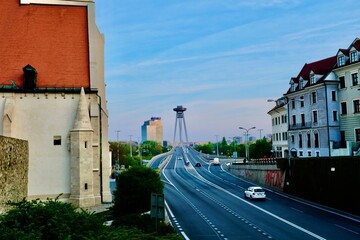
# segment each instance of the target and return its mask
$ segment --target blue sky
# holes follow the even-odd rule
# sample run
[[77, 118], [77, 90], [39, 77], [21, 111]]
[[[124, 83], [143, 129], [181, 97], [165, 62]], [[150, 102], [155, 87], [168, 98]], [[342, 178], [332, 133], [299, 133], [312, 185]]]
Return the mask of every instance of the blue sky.
[[[105, 36], [105, 76], [109, 115], [109, 140], [117, 140], [116, 130], [120, 130], [119, 136], [120, 140], [128, 140], [131, 134], [133, 140], [141, 139], [141, 124], [153, 116], [162, 118], [164, 133], [164, 139], [172, 141], [174, 136], [175, 113], [172, 109], [179, 105], [186, 107], [185, 118], [190, 141], [216, 141], [215, 135], [230, 137], [244, 135], [238, 127], [263, 129], [261, 135], [271, 133], [271, 120], [267, 112], [275, 105], [266, 101], [280, 97], [288, 89], [290, 78], [297, 75], [304, 64], [336, 55], [338, 48], [347, 48], [356, 37], [360, 37], [360, 6], [357, 0], [304, 0], [127, 0], [97, 0], [96, 5], [96, 19], [99, 29]], [[251, 130], [251, 136], [260, 137], [260, 131]]]

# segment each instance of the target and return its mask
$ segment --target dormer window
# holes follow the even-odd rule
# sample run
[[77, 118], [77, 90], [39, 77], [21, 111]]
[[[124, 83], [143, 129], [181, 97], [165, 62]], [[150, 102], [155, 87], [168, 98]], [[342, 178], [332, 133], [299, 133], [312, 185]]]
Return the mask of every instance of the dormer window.
[[291, 91], [294, 92], [295, 90], [295, 84], [293, 82], [291, 85]]
[[310, 76], [310, 82], [311, 84], [315, 84], [315, 76], [316, 75], [312, 74]]
[[345, 56], [338, 56], [338, 66], [342, 66], [345, 65]]
[[299, 81], [299, 89], [303, 89], [304, 85], [304, 82], [301, 78]]
[[358, 61], [358, 55], [357, 51], [353, 51], [350, 53], [350, 57], [351, 63]]

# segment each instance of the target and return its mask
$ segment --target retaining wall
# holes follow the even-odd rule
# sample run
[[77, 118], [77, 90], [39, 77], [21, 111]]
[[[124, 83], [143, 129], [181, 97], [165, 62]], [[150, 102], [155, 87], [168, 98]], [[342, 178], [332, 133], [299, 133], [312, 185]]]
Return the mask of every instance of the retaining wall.
[[23, 199], [27, 196], [28, 178], [28, 158], [29, 160], [28, 142], [24, 140], [0, 136], [0, 202], [0, 213], [6, 211], [7, 207], [6, 202], [10, 201], [15, 201]]

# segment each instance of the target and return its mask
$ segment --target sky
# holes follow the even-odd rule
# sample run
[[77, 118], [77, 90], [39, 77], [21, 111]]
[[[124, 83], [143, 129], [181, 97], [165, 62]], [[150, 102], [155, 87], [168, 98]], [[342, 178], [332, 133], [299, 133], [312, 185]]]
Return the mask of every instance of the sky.
[[[340, 48], [348, 48], [354, 39], [360, 36], [360, 6], [357, 0], [181, 0], [96, 0], [96, 21], [99, 29], [105, 38], [105, 75], [107, 102], [109, 113], [109, 141], [130, 140], [141, 141], [141, 125], [152, 117], [161, 117], [163, 125], [164, 139], [173, 142], [176, 116], [172, 109], [180, 105], [188, 109], [183, 113], [190, 142], [214, 142], [224, 137], [244, 136], [244, 132], [239, 127], [248, 128], [257, 127], [248, 133], [257, 138], [271, 133], [271, 118], [267, 113], [275, 104], [266, 100], [280, 98], [288, 90], [290, 78], [297, 76], [304, 64], [320, 60], [335, 55]], [[176, 139], [179, 139], [178, 129]]]

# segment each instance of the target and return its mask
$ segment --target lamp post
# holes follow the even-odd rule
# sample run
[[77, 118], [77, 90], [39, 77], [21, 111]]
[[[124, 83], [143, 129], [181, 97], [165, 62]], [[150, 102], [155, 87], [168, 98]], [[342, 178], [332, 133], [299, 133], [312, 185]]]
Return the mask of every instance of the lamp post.
[[247, 160], [249, 160], [249, 155], [248, 140], [248, 134], [249, 136], [248, 132], [251, 130], [256, 128], [257, 127], [252, 127], [248, 129], [241, 127], [239, 127], [240, 130], [244, 130], [246, 132], [245, 137], [245, 141], [246, 153], [246, 157], [244, 163]]
[[218, 143], [218, 135], [214, 135], [216, 136], [216, 144], [217, 150], [216, 153], [217, 151], [217, 156], [219, 156]]
[[118, 149], [117, 153], [118, 151], [118, 156], [116, 157], [118, 157], [117, 161], [119, 161], [120, 149], [119, 138], [119, 134], [120, 130], [116, 130], [115, 133], [116, 131], [116, 139], [118, 147], [117, 151]]

